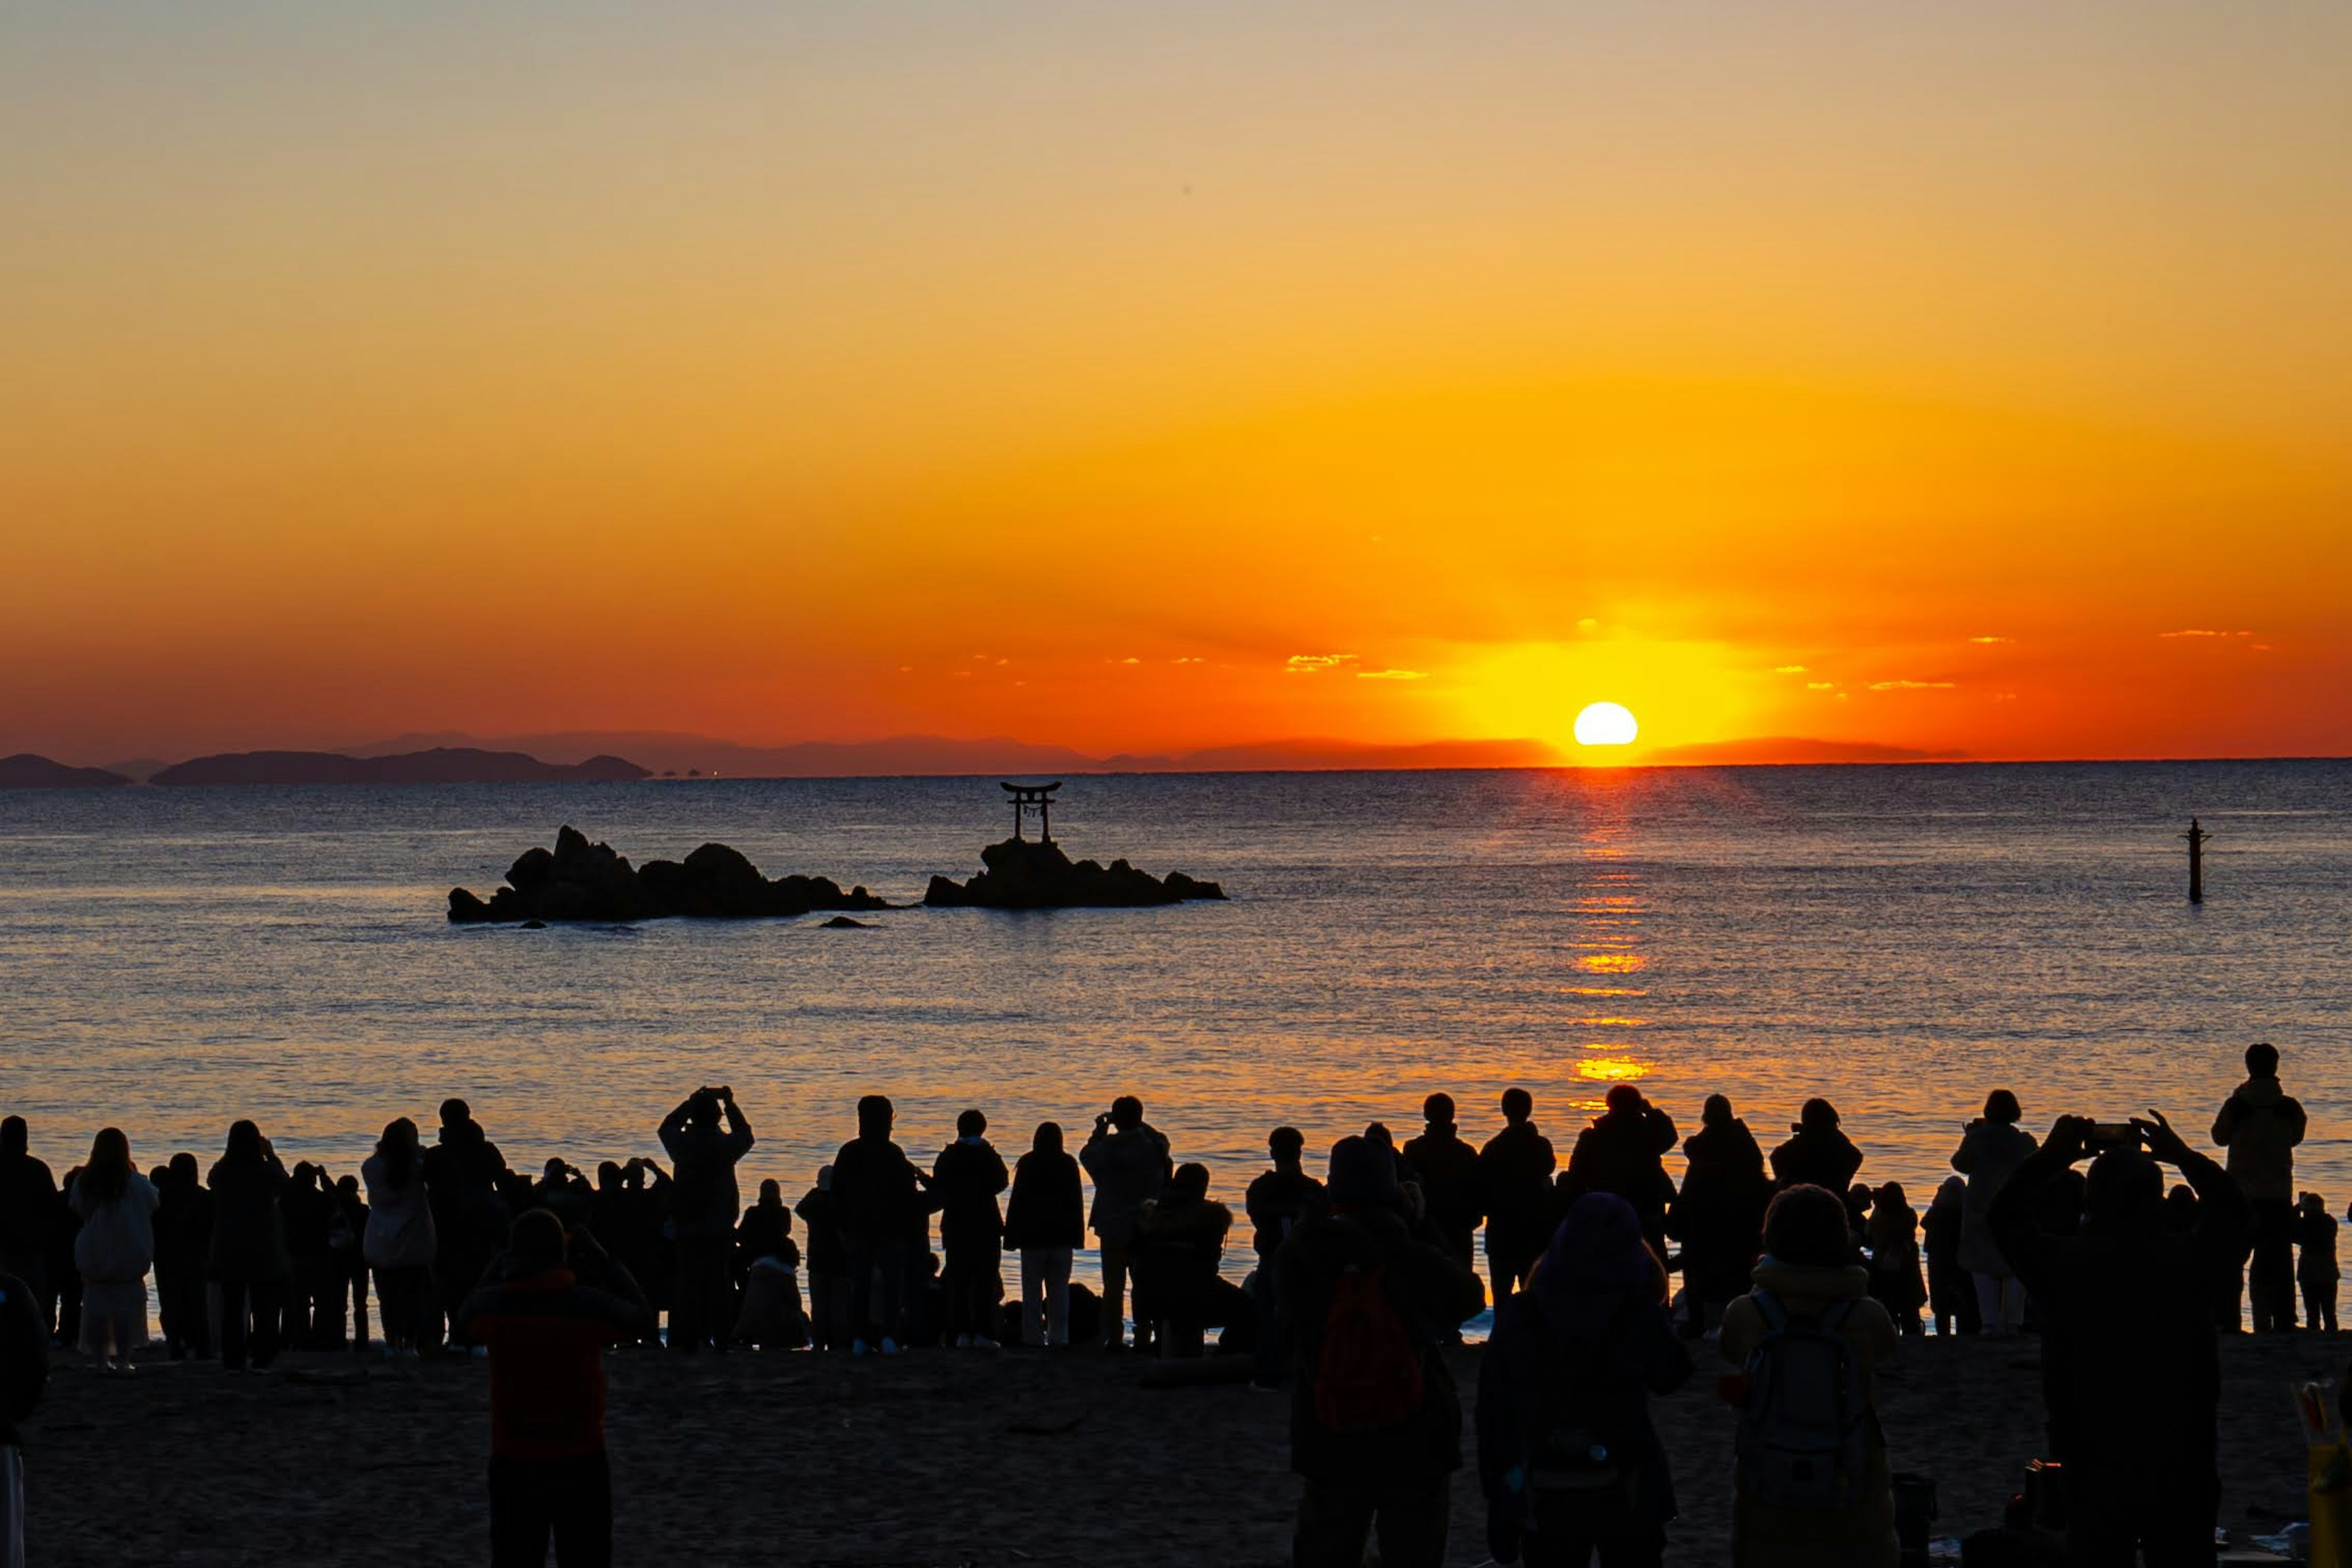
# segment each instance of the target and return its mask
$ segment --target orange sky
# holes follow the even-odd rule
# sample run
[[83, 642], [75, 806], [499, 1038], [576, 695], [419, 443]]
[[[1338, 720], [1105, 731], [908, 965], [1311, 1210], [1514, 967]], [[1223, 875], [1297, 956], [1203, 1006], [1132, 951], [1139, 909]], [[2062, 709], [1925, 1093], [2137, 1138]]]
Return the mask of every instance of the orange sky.
[[1150, 752], [1276, 737], [1565, 739], [1585, 701], [1625, 701], [1656, 748], [1795, 736], [2000, 757], [2352, 752], [2352, 195], [2339, 166], [2352, 134], [2352, 16], [2339, 6], [2086, 5], [1413, 7], [1364, 2], [1286, 7], [685, 7], [37, 6], [7, 23], [0, 71], [6, 373], [0, 375], [0, 745], [84, 760], [364, 741], [407, 731], [685, 730], [761, 742], [929, 731]]

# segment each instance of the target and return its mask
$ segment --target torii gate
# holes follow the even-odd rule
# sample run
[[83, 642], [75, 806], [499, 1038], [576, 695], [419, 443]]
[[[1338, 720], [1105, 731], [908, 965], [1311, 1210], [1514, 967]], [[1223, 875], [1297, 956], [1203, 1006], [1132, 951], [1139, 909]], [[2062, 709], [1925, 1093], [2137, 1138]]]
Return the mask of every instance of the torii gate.
[[1002, 783], [1000, 786], [1011, 795], [1015, 816], [1014, 839], [1021, 839], [1027, 813], [1034, 808], [1041, 820], [1041, 842], [1051, 843], [1050, 813], [1053, 793], [1062, 787], [1061, 781], [1049, 784], [1032, 785]]

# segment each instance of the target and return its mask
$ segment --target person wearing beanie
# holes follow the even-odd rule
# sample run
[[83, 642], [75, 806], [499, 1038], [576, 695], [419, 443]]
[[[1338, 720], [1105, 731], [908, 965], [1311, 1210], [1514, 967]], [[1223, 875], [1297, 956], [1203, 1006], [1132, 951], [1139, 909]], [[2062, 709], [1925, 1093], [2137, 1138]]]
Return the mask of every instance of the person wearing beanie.
[[1436, 1568], [1444, 1561], [1452, 1473], [1461, 1467], [1462, 1405], [1438, 1344], [1484, 1307], [1485, 1291], [1474, 1271], [1440, 1243], [1409, 1227], [1392, 1158], [1385, 1149], [1351, 1136], [1332, 1147], [1326, 1185], [1328, 1209], [1299, 1223], [1276, 1259], [1278, 1331], [1290, 1351], [1292, 1396], [1289, 1426], [1292, 1469], [1304, 1479], [1292, 1559], [1301, 1568], [1355, 1568], [1376, 1523], [1387, 1568]]

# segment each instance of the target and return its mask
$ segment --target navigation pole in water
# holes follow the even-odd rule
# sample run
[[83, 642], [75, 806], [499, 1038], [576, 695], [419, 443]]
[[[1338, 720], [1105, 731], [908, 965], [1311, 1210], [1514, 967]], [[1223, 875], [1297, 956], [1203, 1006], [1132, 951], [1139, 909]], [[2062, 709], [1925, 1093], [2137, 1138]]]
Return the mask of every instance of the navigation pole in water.
[[1039, 785], [1025, 785], [1002, 782], [1001, 787], [1011, 795], [1015, 816], [1014, 840], [1022, 839], [1026, 814], [1033, 809], [1038, 814], [1041, 826], [1041, 842], [1051, 844], [1050, 812], [1053, 793], [1062, 787], [1061, 781]]
[[2201, 828], [2198, 819], [2192, 816], [2191, 828], [2183, 837], [2189, 843], [2189, 900], [2193, 903], [2202, 903], [2201, 853], [2203, 844], [2213, 836]]

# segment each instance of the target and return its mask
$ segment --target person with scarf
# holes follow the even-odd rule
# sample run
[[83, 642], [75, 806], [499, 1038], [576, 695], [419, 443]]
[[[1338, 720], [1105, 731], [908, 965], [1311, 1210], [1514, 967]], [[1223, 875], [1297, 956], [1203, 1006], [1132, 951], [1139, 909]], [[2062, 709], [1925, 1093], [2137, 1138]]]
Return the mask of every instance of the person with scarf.
[[1674, 1331], [1666, 1305], [1667, 1276], [1632, 1205], [1612, 1193], [1592, 1192], [1577, 1198], [1534, 1268], [1526, 1289], [1500, 1305], [1480, 1370], [1476, 1415], [1479, 1476], [1487, 1504], [1488, 1544], [1496, 1563], [1526, 1561], [1534, 1568], [1583, 1568], [1597, 1552], [1603, 1568], [1639, 1568], [1663, 1562], [1666, 1526], [1677, 1511], [1666, 1456], [1650, 1415], [1650, 1399], [1680, 1387], [1691, 1372], [1690, 1355]]

